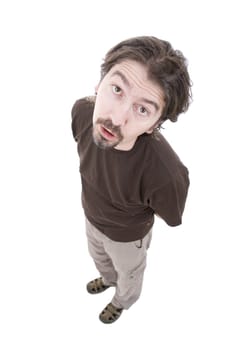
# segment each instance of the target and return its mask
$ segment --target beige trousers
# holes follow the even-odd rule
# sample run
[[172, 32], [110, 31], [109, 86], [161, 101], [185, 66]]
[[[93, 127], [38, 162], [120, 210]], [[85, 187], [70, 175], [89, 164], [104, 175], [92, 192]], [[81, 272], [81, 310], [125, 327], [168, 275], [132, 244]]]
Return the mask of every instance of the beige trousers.
[[88, 241], [88, 247], [90, 254], [94, 261], [97, 269], [102, 277], [104, 284], [117, 287], [116, 288], [115, 294], [111, 302], [117, 307], [127, 309], [139, 298], [142, 288], [143, 276], [146, 265], [147, 250], [150, 244], [152, 235], [152, 230], [141, 240], [130, 242], [117, 242], [110, 239], [97, 229], [86, 219], [86, 230]]

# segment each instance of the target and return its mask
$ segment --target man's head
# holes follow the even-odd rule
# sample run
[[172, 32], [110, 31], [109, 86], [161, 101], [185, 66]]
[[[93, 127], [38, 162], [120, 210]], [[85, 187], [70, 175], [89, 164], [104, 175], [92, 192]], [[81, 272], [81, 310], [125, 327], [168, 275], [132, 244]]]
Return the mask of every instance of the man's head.
[[191, 92], [191, 84], [187, 68], [186, 60], [180, 51], [174, 50], [168, 42], [152, 37], [138, 37], [123, 41], [111, 49], [106, 55], [103, 63], [101, 67], [101, 79], [96, 89], [97, 94], [93, 120], [93, 133], [95, 142], [101, 147], [106, 148], [116, 147], [116, 149], [127, 150], [131, 149], [136, 141], [137, 137], [144, 133], [152, 133], [154, 129], [160, 127], [163, 122], [168, 119], [175, 122], [179, 114], [187, 110], [190, 102]]

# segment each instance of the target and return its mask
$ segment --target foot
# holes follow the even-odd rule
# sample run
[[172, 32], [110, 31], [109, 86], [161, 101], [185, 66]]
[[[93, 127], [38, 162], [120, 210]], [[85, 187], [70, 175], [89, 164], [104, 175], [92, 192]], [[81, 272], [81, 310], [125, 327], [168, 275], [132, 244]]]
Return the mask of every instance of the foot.
[[115, 307], [112, 303], [109, 303], [101, 313], [100, 312], [99, 319], [104, 323], [105, 323], [109, 324], [115, 322], [120, 316], [123, 310], [123, 308], [119, 308]]
[[91, 294], [96, 294], [100, 293], [104, 291], [108, 288], [111, 286], [109, 286], [104, 284], [103, 281], [102, 277], [98, 278], [89, 282], [86, 287], [87, 287], [87, 291]]

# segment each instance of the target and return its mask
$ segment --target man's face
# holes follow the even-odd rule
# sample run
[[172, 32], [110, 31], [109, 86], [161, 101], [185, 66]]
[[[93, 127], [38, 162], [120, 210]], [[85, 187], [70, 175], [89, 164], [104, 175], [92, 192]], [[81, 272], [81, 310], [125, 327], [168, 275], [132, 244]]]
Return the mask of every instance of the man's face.
[[120, 63], [115, 65], [105, 76], [96, 89], [97, 94], [93, 117], [93, 137], [96, 144], [102, 148], [113, 148], [126, 151], [132, 149], [138, 137], [144, 133], [151, 133], [158, 122], [164, 107], [164, 96], [160, 87], [148, 79], [146, 67], [138, 62], [131, 60], [125, 60]]

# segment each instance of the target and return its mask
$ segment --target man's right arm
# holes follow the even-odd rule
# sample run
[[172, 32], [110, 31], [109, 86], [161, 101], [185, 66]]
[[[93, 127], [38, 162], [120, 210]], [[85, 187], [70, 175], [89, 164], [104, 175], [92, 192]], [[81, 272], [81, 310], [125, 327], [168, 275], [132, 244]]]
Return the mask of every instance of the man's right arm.
[[78, 139], [78, 119], [80, 100], [77, 100], [74, 104], [71, 111], [72, 122], [71, 123], [72, 133], [74, 138], [77, 143]]
[[86, 126], [87, 120], [87, 116], [89, 113], [93, 113], [94, 103], [93, 97], [87, 97], [79, 99], [75, 102], [73, 106], [71, 111], [72, 121], [71, 125], [73, 136], [76, 142], [78, 142], [80, 134], [84, 131]]

